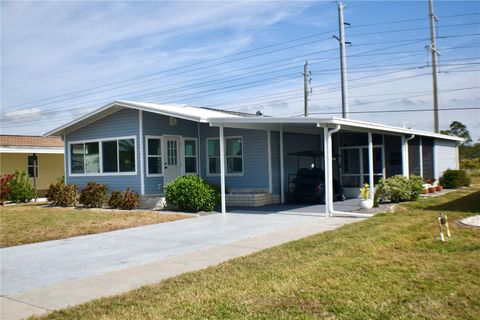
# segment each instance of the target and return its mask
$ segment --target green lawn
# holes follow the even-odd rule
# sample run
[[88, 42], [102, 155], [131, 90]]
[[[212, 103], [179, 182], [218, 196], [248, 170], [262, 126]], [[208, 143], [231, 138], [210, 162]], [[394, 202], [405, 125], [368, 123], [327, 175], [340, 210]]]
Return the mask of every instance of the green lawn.
[[[96, 300], [79, 306], [49, 314], [46, 319], [243, 319], [311, 319], [315, 318], [344, 319], [480, 319], [480, 229], [461, 226], [454, 221], [480, 212], [480, 185], [473, 188], [457, 191], [438, 198], [421, 199], [417, 202], [400, 205], [395, 213], [381, 214], [367, 220], [345, 226], [339, 229], [292, 242], [200, 271], [186, 274], [118, 296]], [[438, 242], [438, 211], [447, 212], [453, 237], [446, 243]]]
[[80, 235], [91, 234], [127, 228], [182, 219], [192, 217], [192, 215], [180, 214], [162, 214], [150, 211], [131, 211], [109, 210], [82, 209], [68, 208], [54, 208], [36, 205], [25, 205], [4, 206], [0, 206], [0, 247], [6, 247], [24, 244], [71, 237]]

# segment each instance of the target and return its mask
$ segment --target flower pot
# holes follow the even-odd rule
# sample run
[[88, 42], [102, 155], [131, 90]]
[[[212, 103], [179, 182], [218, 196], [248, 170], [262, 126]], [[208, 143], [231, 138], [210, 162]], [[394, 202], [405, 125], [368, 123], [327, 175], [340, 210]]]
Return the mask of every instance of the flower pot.
[[433, 193], [436, 192], [436, 187], [429, 187], [429, 193]]
[[444, 189], [442, 185], [438, 185], [437, 187], [437, 191], [442, 191]]
[[422, 194], [429, 194], [429, 190], [430, 189], [426, 188], [422, 190]]
[[361, 204], [360, 202], [360, 207], [363, 209], [369, 209], [373, 208], [373, 200], [371, 199], [362, 199]]

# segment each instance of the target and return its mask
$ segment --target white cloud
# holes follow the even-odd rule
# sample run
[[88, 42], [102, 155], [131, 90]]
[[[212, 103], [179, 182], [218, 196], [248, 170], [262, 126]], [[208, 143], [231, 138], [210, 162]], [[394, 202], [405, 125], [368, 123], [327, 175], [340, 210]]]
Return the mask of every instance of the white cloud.
[[35, 108], [25, 109], [16, 111], [6, 112], [4, 116], [6, 121], [23, 121], [32, 120], [37, 118], [40, 117], [41, 113], [41, 109], [36, 107]]

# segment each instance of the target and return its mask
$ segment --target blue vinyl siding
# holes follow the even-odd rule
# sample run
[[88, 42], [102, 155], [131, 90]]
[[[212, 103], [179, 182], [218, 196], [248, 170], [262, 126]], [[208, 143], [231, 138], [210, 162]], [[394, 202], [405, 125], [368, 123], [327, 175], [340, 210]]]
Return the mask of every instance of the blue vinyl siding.
[[138, 137], [139, 127], [139, 111], [131, 109], [123, 109], [66, 135], [65, 147], [66, 145], [65, 154], [70, 162], [70, 156], [68, 148], [68, 143], [72, 141], [79, 141], [93, 139], [101, 139], [113, 137], [128, 136], [136, 136], [136, 159], [137, 175], [101, 176], [103, 175], [93, 176], [71, 176], [66, 171], [67, 182], [80, 185], [82, 188], [88, 181], [95, 181], [109, 186], [109, 190], [130, 188], [136, 192], [140, 193], [140, 172], [139, 141]]
[[[191, 137], [196, 138], [198, 135], [198, 123], [191, 121], [177, 118], [177, 123], [174, 125], [170, 125], [170, 117], [153, 113], [143, 112], [143, 126], [144, 136], [149, 135], [161, 136], [166, 135], [178, 135], [184, 137]], [[147, 177], [147, 167], [145, 164], [145, 194], [158, 194], [163, 193], [164, 179], [163, 177]], [[145, 143], [145, 155], [147, 152], [147, 146]]]
[[[245, 129], [225, 128], [224, 133], [225, 137], [232, 136], [242, 136], [243, 140], [243, 175], [239, 176], [226, 176], [226, 185], [227, 189], [264, 189], [268, 190], [269, 185], [268, 172], [268, 148], [267, 131], [263, 130], [251, 130]], [[211, 182], [216, 184], [220, 184], [220, 177], [207, 175], [208, 169], [206, 159], [206, 138], [219, 138], [219, 128], [201, 124], [201, 130], [200, 148], [202, 171], [202, 177]]]

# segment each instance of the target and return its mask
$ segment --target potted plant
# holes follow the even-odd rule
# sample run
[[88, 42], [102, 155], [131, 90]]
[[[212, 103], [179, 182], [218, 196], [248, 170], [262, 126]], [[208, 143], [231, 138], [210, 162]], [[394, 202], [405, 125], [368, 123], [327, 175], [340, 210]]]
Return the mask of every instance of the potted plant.
[[365, 183], [361, 189], [360, 187], [360, 191], [362, 199], [360, 206], [363, 209], [369, 209], [373, 208], [373, 200], [368, 196], [370, 195], [369, 184]]

